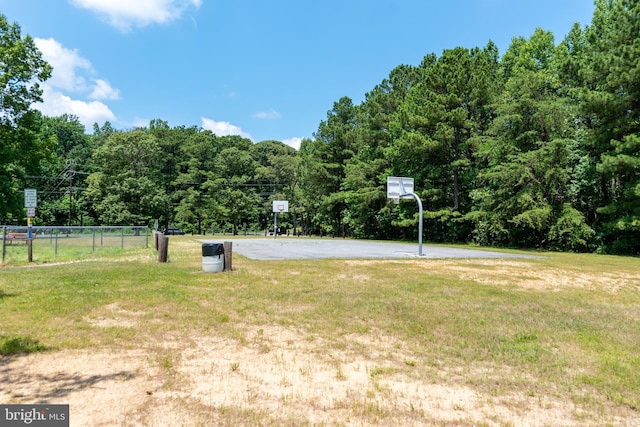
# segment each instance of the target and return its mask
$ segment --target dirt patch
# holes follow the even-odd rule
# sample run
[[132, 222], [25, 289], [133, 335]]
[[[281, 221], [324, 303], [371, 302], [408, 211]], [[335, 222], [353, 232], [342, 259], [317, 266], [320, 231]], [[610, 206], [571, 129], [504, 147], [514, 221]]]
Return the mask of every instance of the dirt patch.
[[453, 274], [464, 280], [471, 280], [481, 284], [518, 286], [524, 288], [548, 291], [556, 291], [569, 288], [591, 290], [599, 290], [614, 293], [624, 289], [640, 290], [640, 277], [625, 272], [611, 273], [602, 273], [597, 276], [585, 272], [549, 268], [520, 261], [504, 260], [475, 260], [440, 261], [412, 263], [415, 268], [421, 268], [431, 271], [437, 266], [438, 271]]
[[280, 424], [285, 422], [332, 425], [474, 425], [579, 425], [573, 404], [551, 396], [504, 396], [475, 390], [464, 383], [472, 375], [484, 376], [496, 374], [486, 368], [469, 366], [457, 372], [444, 367], [422, 369], [429, 361], [410, 359], [400, 340], [375, 333], [348, 337], [355, 344], [342, 350], [331, 349], [329, 344], [292, 328], [267, 325], [261, 328], [247, 327], [245, 342], [213, 336], [192, 336], [151, 344], [144, 350], [110, 352], [102, 351], [67, 351], [0, 358], [0, 401], [10, 403], [70, 403], [72, 426], [150, 425], [206, 425], [231, 423], [249, 425]]
[[70, 404], [71, 426], [106, 426], [119, 425], [131, 415], [150, 402], [151, 396], [147, 393], [162, 385], [157, 376], [158, 370], [149, 360], [149, 355], [144, 351], [122, 351], [115, 353], [82, 350], [6, 357], [0, 358], [0, 401], [4, 403], [51, 403]]
[[92, 326], [103, 327], [120, 327], [131, 328], [136, 326], [138, 322], [138, 318], [145, 314], [144, 312], [126, 310], [121, 308], [118, 303], [113, 303], [101, 308], [97, 313], [93, 313], [83, 319]]

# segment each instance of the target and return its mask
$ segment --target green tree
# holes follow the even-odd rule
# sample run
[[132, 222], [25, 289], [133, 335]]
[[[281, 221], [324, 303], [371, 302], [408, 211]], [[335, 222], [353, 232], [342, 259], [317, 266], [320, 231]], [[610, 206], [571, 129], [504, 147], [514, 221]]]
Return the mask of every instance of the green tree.
[[44, 61], [33, 40], [29, 35], [22, 36], [20, 27], [17, 23], [9, 24], [5, 16], [0, 14], [0, 187], [0, 220], [22, 217], [23, 199], [19, 190], [26, 174], [38, 175], [41, 161], [48, 157], [52, 149], [52, 141], [38, 138], [39, 120], [41, 115], [30, 108], [34, 103], [42, 100], [42, 91], [39, 85], [50, 77], [51, 67]]
[[389, 207], [385, 188], [386, 178], [389, 174], [390, 164], [384, 152], [392, 143], [390, 125], [410, 89], [420, 81], [419, 68], [406, 65], [401, 65], [392, 70], [388, 77], [366, 94], [365, 99], [358, 110], [357, 127], [355, 134], [355, 153], [345, 164], [345, 177], [341, 187], [347, 207], [345, 222], [353, 236], [361, 238], [380, 238], [403, 237], [392, 224], [396, 217]]
[[346, 202], [344, 195], [341, 191], [341, 187], [345, 178], [347, 161], [353, 156], [355, 150], [357, 121], [357, 109], [350, 98], [344, 97], [333, 104], [333, 109], [327, 113], [327, 120], [321, 122], [313, 140], [304, 141], [301, 145], [301, 160], [304, 171], [303, 175], [305, 192], [305, 199], [310, 204], [305, 208], [309, 212], [314, 212], [316, 216], [316, 226], [335, 235], [346, 236], [346, 225], [344, 221]]
[[86, 186], [85, 180], [91, 167], [91, 161], [92, 151], [91, 140], [85, 132], [84, 127], [76, 116], [64, 114], [58, 117], [42, 117], [39, 137], [43, 140], [49, 140], [55, 146], [55, 154], [48, 162], [43, 162], [39, 176], [34, 181], [34, 187], [39, 188], [39, 197], [37, 222], [45, 224], [81, 224], [86, 214], [80, 199], [80, 193]]
[[72, 160], [83, 164], [87, 162], [91, 155], [91, 147], [89, 138], [85, 131], [84, 127], [77, 116], [66, 114], [56, 117], [45, 117], [43, 118], [40, 130], [43, 139], [55, 138], [56, 143], [55, 152], [59, 159]]
[[242, 143], [224, 149], [218, 154], [215, 160], [215, 179], [207, 183], [206, 188], [214, 192], [214, 202], [220, 210], [222, 218], [233, 225], [233, 233], [238, 235], [238, 229], [241, 224], [246, 228], [252, 223], [256, 223], [261, 207], [261, 200], [254, 186], [254, 180], [257, 164], [250, 153], [251, 141], [231, 140]]
[[604, 219], [600, 227], [605, 246], [604, 250], [634, 254], [640, 253], [640, 201], [638, 160], [640, 155], [637, 144], [640, 137], [640, 33], [640, 3], [635, 0], [597, 0], [592, 24], [585, 30], [590, 49], [586, 57], [584, 72], [585, 87], [584, 94], [585, 114], [591, 119], [594, 151], [601, 156], [598, 169], [602, 174], [602, 202], [598, 211]]
[[565, 98], [556, 69], [556, 48], [552, 33], [537, 29], [529, 40], [515, 38], [503, 59], [503, 67], [507, 81], [491, 131], [492, 137], [485, 139], [478, 156], [487, 164], [479, 175], [481, 185], [472, 195], [476, 207], [468, 216], [475, 224], [475, 238], [482, 243], [527, 246], [571, 246], [564, 249], [583, 249], [593, 234], [593, 230], [586, 225], [584, 216], [572, 206], [570, 195], [571, 146], [575, 144], [576, 129], [571, 124], [575, 115], [570, 102]]
[[574, 136], [569, 142], [569, 168], [570, 181], [568, 190], [572, 205], [583, 214], [588, 224], [597, 227], [600, 215], [597, 210], [601, 205], [607, 191], [603, 176], [597, 169], [601, 151], [594, 137], [594, 124], [597, 120], [589, 110], [585, 101], [589, 96], [591, 81], [587, 71], [590, 66], [591, 46], [583, 29], [576, 23], [563, 41], [556, 50], [556, 67], [560, 85], [559, 92], [563, 97], [572, 110], [572, 122], [575, 129]]
[[164, 188], [158, 185], [160, 165], [163, 160], [157, 139], [143, 128], [127, 132], [114, 132], [109, 136], [104, 144], [96, 149], [93, 156], [95, 165], [101, 170], [93, 173], [87, 179], [88, 187], [82, 196], [96, 217], [96, 222], [107, 225], [149, 225], [153, 219], [161, 217], [165, 212], [168, 202], [168, 198]]
[[252, 146], [251, 153], [258, 165], [256, 172], [257, 187], [261, 191], [260, 195], [263, 199], [264, 214], [261, 218], [261, 225], [266, 225], [271, 218], [273, 200], [289, 200], [289, 213], [285, 216], [292, 221], [294, 235], [297, 234], [298, 222], [298, 215], [304, 211], [299, 202], [300, 194], [301, 163], [295, 149], [279, 141], [263, 141]]
[[[491, 42], [485, 48], [445, 50], [439, 58], [432, 54], [425, 57], [421, 65], [422, 76], [420, 82], [411, 88], [398, 112], [396, 120], [392, 124], [392, 131], [396, 139], [386, 152], [392, 167], [392, 174], [413, 177], [424, 202], [430, 238], [440, 240], [465, 240], [469, 233], [468, 227], [459, 227], [463, 222], [463, 214], [469, 211], [471, 205], [469, 194], [475, 184], [477, 171], [474, 162], [477, 141], [484, 136], [490, 124], [493, 113], [491, 106], [499, 88], [497, 47]], [[415, 219], [401, 222], [407, 225], [415, 223]]]
[[210, 190], [213, 186], [212, 182], [217, 178], [216, 171], [216, 158], [221, 148], [221, 141], [209, 130], [196, 130], [187, 134], [181, 133], [183, 137], [177, 160], [179, 173], [172, 185], [172, 197], [177, 206], [175, 210], [176, 221], [186, 230], [194, 231], [200, 234], [216, 225], [222, 215], [216, 204], [212, 203], [216, 193]]

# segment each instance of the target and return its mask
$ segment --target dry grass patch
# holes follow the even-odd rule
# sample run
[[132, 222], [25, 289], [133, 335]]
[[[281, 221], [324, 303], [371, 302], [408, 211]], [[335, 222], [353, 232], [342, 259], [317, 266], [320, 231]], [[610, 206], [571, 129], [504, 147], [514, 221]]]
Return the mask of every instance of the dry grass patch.
[[471, 280], [478, 283], [493, 285], [513, 285], [524, 288], [548, 291], [556, 291], [570, 289], [580, 289], [605, 291], [614, 293], [626, 289], [640, 290], [640, 275], [635, 272], [601, 272], [597, 274], [587, 271], [567, 269], [562, 269], [524, 262], [505, 260], [459, 260], [455, 261], [435, 261], [419, 264], [426, 270], [446, 271], [456, 275], [463, 280]]
[[137, 325], [141, 317], [145, 315], [145, 313], [141, 311], [134, 311], [121, 308], [119, 303], [116, 302], [105, 306], [84, 317], [84, 320], [88, 323], [93, 326], [106, 328], [113, 327], [133, 328]]
[[[11, 402], [60, 401], [71, 402], [76, 425], [207, 425], [214, 421], [221, 424], [265, 425], [294, 424], [338, 425], [578, 425], [574, 406], [570, 400], [542, 394], [498, 393], [469, 385], [469, 377], [490, 377], [499, 382], [504, 374], [485, 367], [468, 366], [464, 368], [435, 370], [417, 356], [398, 351], [395, 338], [380, 336], [374, 340], [358, 337], [371, 351], [369, 357], [349, 350], [324, 352], [322, 339], [309, 340], [305, 333], [294, 329], [266, 325], [261, 328], [247, 327], [247, 344], [219, 337], [191, 336], [184, 340], [151, 344], [142, 350], [113, 352], [95, 351], [65, 351], [10, 359], [3, 364], [4, 378], [21, 376], [22, 380], [0, 393], [0, 399]], [[414, 367], [404, 363], [407, 356], [418, 360]]]
[[71, 404], [72, 419], [83, 425], [341, 425], [458, 425], [467, 426], [540, 425], [635, 425], [639, 419], [640, 305], [638, 259], [556, 254], [530, 260], [338, 260], [261, 262], [235, 257], [233, 274], [204, 274], [200, 264], [200, 243], [190, 238], [171, 236], [169, 264], [155, 264], [152, 252], [133, 251], [131, 260], [120, 254], [79, 264], [57, 265], [47, 269], [0, 268], [0, 400], [15, 404], [42, 401]]

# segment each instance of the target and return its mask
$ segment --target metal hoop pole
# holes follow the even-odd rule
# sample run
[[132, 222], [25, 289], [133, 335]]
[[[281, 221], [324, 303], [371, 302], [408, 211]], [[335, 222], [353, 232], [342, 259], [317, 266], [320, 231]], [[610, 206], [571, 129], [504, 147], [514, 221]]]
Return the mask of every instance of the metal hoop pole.
[[277, 237], [277, 212], [274, 212], [274, 229], [273, 227], [274, 241]]
[[419, 221], [418, 244], [418, 256], [421, 257], [423, 256], [423, 252], [422, 248], [423, 244], [422, 242], [423, 238], [423, 208], [421, 200], [415, 193], [407, 193], [402, 195], [402, 196], [406, 195], [411, 196], [417, 200], [419, 211]]

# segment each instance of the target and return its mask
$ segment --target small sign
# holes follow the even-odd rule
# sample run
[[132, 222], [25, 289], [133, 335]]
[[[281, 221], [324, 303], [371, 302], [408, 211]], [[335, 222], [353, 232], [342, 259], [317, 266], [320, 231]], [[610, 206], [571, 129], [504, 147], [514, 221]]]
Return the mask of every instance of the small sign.
[[36, 208], [37, 206], [37, 193], [36, 189], [25, 189], [24, 192], [24, 196], [25, 202], [24, 207], [27, 208]]
[[288, 201], [273, 201], [273, 211], [274, 213], [281, 212], [288, 212]]
[[36, 208], [35, 208], [29, 207], [31, 208], [27, 208], [27, 217], [30, 218], [34, 218], [36, 215]]

